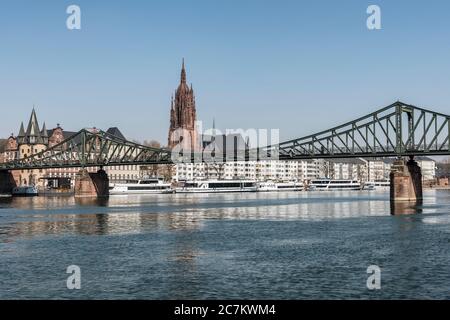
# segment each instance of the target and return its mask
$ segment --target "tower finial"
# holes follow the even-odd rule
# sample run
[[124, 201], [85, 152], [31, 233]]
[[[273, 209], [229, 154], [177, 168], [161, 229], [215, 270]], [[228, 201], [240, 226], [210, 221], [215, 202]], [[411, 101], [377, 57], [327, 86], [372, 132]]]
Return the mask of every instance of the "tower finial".
[[181, 82], [184, 83], [186, 83], [186, 76], [185, 65], [185, 61], [183, 57], [182, 62], [181, 78]]

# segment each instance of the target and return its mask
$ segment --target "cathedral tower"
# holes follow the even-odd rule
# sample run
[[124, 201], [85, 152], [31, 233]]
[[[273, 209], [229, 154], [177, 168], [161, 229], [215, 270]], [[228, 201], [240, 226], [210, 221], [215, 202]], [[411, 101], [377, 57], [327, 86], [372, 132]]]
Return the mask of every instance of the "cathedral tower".
[[181, 147], [185, 150], [197, 150], [198, 140], [196, 125], [196, 114], [195, 95], [192, 86], [187, 86], [185, 65], [183, 58], [180, 83], [175, 93], [175, 97], [172, 97], [170, 116], [170, 125], [168, 141], [168, 147], [173, 148], [176, 146]]

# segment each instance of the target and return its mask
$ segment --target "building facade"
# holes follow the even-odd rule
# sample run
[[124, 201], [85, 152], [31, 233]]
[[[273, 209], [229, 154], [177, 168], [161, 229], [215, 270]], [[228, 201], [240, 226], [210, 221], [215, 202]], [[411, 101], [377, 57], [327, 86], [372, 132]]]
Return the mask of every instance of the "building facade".
[[203, 163], [198, 163], [192, 164], [190, 163], [176, 164], [175, 169], [174, 181], [186, 180], [219, 179], [245, 179], [259, 181], [295, 181], [302, 182], [312, 180], [320, 177], [320, 161], [291, 161], [269, 160], [264, 160], [260, 161], [242, 161], [213, 164]]
[[[327, 178], [339, 180], [356, 180], [362, 183], [372, 181], [389, 180], [389, 176], [391, 171], [392, 159], [378, 160], [352, 159], [345, 159], [325, 160], [296, 161], [271, 160], [240, 162], [230, 162], [219, 164], [195, 163], [196, 164], [187, 163], [177, 164], [175, 167], [175, 173], [173, 177], [174, 181], [187, 180], [220, 179], [248, 179], [258, 181], [291, 181], [306, 182], [320, 178]], [[435, 180], [436, 176], [436, 164], [434, 160], [421, 158], [417, 160], [418, 164], [422, 168], [423, 180], [428, 181]]]
[[382, 159], [373, 159], [368, 161], [368, 181], [377, 181], [388, 180], [390, 175], [391, 167], [392, 164], [391, 161], [386, 161]]
[[[38, 121], [36, 113], [34, 108], [33, 108], [27, 128], [26, 132], [22, 121], [17, 138], [18, 154], [17, 153], [18, 159], [24, 159], [35, 155], [47, 149], [48, 143], [48, 135], [45, 122], [41, 131]], [[43, 169], [34, 169], [32, 170], [20, 170], [20, 172], [16, 172], [16, 178], [18, 176], [18, 185], [39, 185], [45, 173]]]
[[17, 141], [17, 137], [14, 136], [14, 134], [11, 134], [9, 138], [7, 139], [4, 151], [1, 156], [1, 161], [3, 162], [7, 162], [12, 161], [18, 158], [18, 154], [19, 150]]
[[436, 179], [436, 172], [437, 170], [436, 163], [433, 159], [426, 157], [418, 157], [416, 160], [419, 166], [421, 167], [423, 180], [426, 182], [433, 181]]
[[[33, 108], [26, 131], [22, 121], [17, 138], [13, 134], [8, 138], [4, 151], [1, 156], [2, 162], [8, 162], [29, 157], [46, 150], [49, 148], [54, 147], [75, 135], [77, 132], [63, 130], [59, 123], [54, 129], [47, 130], [45, 123], [40, 127], [35, 109]], [[53, 181], [57, 178], [65, 178], [70, 180], [73, 186], [76, 174], [81, 170], [78, 168], [53, 168], [51, 169], [17, 170], [12, 171], [15, 180], [17, 185], [34, 185], [44, 188], [49, 186], [49, 181]], [[104, 167], [112, 182], [119, 182], [138, 179], [144, 174], [140, 166], [134, 165], [123, 165], [119, 166]], [[126, 140], [118, 128], [113, 127], [105, 131], [121, 139]], [[99, 168], [85, 168], [90, 172], [96, 172]], [[98, 130], [94, 128], [91, 130]]]

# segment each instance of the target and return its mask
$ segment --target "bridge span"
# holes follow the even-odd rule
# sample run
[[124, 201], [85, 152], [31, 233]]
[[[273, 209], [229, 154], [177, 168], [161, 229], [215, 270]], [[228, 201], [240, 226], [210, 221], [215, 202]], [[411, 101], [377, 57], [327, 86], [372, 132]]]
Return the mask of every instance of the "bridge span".
[[[433, 156], [450, 155], [450, 116], [398, 101], [372, 113], [346, 123], [305, 137], [294, 139], [277, 144], [243, 151], [243, 156], [219, 154], [211, 158], [211, 154], [178, 152], [174, 154], [171, 149], [149, 147], [125, 140], [105, 132], [84, 129], [60, 143], [32, 156], [0, 164], [0, 191], [8, 191], [12, 186], [8, 173], [13, 170], [26, 170], [60, 168], [77, 168], [97, 167], [127, 165], [149, 165], [199, 161], [206, 162], [255, 161], [268, 159], [297, 160], [340, 158], [394, 157], [398, 159], [391, 175], [391, 197], [395, 200], [414, 200], [422, 198], [421, 176], [420, 169], [413, 160], [413, 156]], [[94, 176], [94, 181], [105, 179], [102, 169], [99, 176]], [[92, 175], [80, 175], [80, 179], [92, 179]], [[405, 156], [410, 158], [409, 162], [404, 161]]]

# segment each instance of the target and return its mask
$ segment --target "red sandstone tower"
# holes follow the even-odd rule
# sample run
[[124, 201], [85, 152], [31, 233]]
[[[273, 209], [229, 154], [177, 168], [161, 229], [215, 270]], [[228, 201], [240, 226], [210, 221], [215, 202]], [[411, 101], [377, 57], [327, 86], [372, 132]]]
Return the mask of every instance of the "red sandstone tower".
[[192, 85], [189, 87], [186, 82], [186, 74], [184, 60], [183, 58], [180, 83], [175, 93], [175, 97], [172, 97], [170, 116], [170, 126], [168, 140], [168, 147], [171, 148], [177, 147], [187, 151], [188, 150], [198, 150], [198, 138], [196, 126], [196, 112], [195, 97]]

